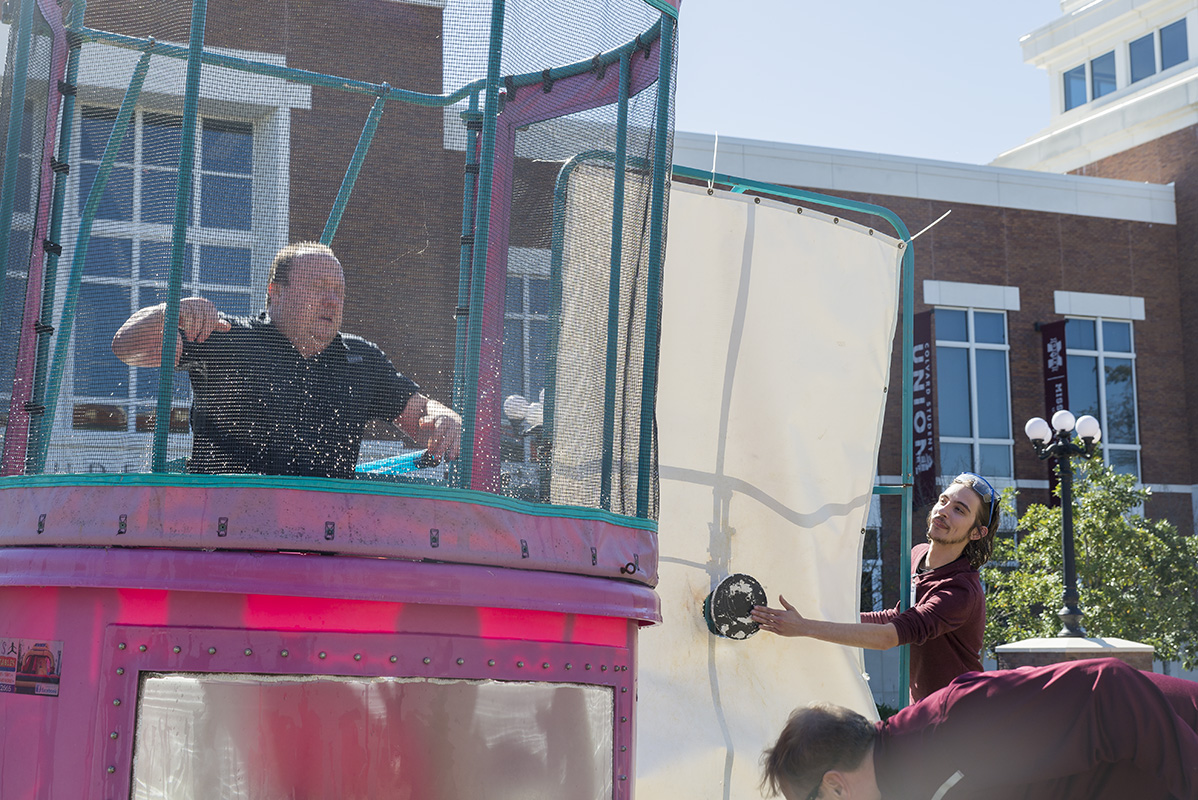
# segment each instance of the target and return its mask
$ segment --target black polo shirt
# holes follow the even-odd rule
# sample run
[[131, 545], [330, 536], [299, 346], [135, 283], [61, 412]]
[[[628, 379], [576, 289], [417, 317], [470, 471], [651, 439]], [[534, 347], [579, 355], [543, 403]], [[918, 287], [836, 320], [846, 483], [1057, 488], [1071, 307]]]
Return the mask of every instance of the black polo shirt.
[[214, 332], [204, 343], [184, 342], [179, 369], [188, 371], [194, 396], [191, 414], [193, 445], [188, 471], [198, 473], [246, 473], [353, 478], [365, 422], [375, 418], [391, 420], [400, 415], [410, 397], [421, 390], [411, 379], [397, 373], [386, 355], [374, 344], [354, 335], [340, 334], [319, 354], [306, 360], [264, 314], [257, 319], [222, 316], [233, 326], [229, 332]]

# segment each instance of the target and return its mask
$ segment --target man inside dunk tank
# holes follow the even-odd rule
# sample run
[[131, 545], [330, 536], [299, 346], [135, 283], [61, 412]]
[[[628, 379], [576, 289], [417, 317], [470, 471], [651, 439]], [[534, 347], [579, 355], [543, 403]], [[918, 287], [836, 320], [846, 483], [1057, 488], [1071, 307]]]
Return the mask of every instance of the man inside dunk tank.
[[[318, 242], [299, 242], [280, 249], [270, 267], [265, 310], [251, 318], [227, 315], [206, 297], [187, 297], [180, 301], [175, 368], [188, 372], [194, 397], [191, 413], [193, 443], [187, 471], [195, 473], [247, 473], [335, 478], [354, 478], [365, 425], [372, 419], [389, 420], [413, 441], [425, 448], [420, 465], [429, 467], [459, 455], [462, 418], [451, 408], [426, 396], [415, 382], [398, 372], [377, 344], [341, 331], [345, 296], [345, 271], [331, 248]], [[132, 367], [161, 367], [165, 302], [138, 310], [117, 331], [112, 341], [113, 354]]]

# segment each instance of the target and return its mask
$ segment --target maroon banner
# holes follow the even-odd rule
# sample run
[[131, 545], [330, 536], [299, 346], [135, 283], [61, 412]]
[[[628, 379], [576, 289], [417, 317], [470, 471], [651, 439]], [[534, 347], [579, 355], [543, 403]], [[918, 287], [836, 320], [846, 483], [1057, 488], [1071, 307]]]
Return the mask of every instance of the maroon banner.
[[1068, 408], [1067, 370], [1066, 355], [1065, 320], [1041, 325], [1043, 366], [1046, 419], [1051, 420], [1052, 415], [1057, 411]]
[[935, 430], [935, 405], [933, 363], [933, 310], [914, 314], [913, 339], [913, 502], [915, 510], [934, 501], [937, 496], [936, 478], [938, 473], [937, 466]]
[[[1066, 353], [1066, 321], [1061, 321], [1040, 325], [1044, 376], [1045, 418], [1051, 422], [1052, 417], [1057, 411], [1068, 408], [1067, 364]], [[1055, 492], [1058, 479], [1055, 459], [1048, 459], [1050, 492]], [[1059, 500], [1053, 493], [1049, 504], [1054, 507], [1059, 506]]]

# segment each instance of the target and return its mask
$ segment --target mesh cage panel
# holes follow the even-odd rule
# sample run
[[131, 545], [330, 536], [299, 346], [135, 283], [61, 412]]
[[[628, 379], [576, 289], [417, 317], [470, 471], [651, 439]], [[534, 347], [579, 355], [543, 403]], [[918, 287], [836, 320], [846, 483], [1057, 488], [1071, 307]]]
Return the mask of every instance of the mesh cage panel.
[[[424, 482], [501, 491], [519, 499], [655, 515], [656, 465], [652, 453], [640, 454], [649, 284], [653, 227], [663, 238], [672, 105], [662, 117], [657, 95], [659, 13], [643, 2], [506, 3], [498, 123], [516, 131], [487, 152], [479, 132], [491, 26], [490, 2], [208, 3], [198, 84], [188, 96], [191, 3], [90, 0], [81, 21], [70, 21], [77, 86], [62, 131], [70, 173], [61, 181], [60, 260], [42, 290], [56, 331], [42, 334], [46, 357], [34, 372], [46, 404], [19, 473], [220, 472]], [[467, 309], [479, 210], [489, 197], [502, 219], [505, 253], [486, 262], [486, 275], [504, 290], [486, 295], [499, 326], [489, 346], [501, 356], [478, 378], [500, 397], [477, 407], [496, 438], [462, 443], [465, 449], [499, 464], [493, 487], [445, 465], [405, 472], [428, 432], [406, 424], [402, 414], [412, 391], [465, 411], [464, 365], [486, 358], [462, 333], [482, 309]], [[9, 220], [0, 374], [5, 390], [21, 379], [16, 354], [37, 203], [37, 174], [51, 141], [42, 122], [58, 82], [43, 42], [30, 59], [15, 204]], [[299, 241], [325, 241], [343, 268], [344, 287], [319, 283], [305, 265], [294, 280], [271, 280], [272, 261], [281, 247]], [[577, 99], [619, 72], [618, 59], [596, 57], [624, 46], [636, 64], [624, 139], [617, 136], [616, 96]], [[178, 369], [160, 369], [162, 311], [147, 313], [172, 298], [179, 303]], [[618, 309], [609, 333], [608, 301], [616, 208], [621, 208]], [[7, 19], [8, 52], [0, 124], [9, 122], [17, 25]], [[112, 342], [140, 313], [158, 321], [129, 351]], [[516, 126], [506, 108], [532, 93], [543, 96], [540, 115]], [[520, 397], [553, 426], [503, 411], [508, 397]], [[328, 329], [332, 343], [309, 354], [296, 341]], [[626, 148], [622, 198], [616, 198], [614, 153]], [[479, 161], [495, 163], [495, 185], [478, 186]], [[650, 192], [655, 163], [663, 179], [656, 217]], [[638, 483], [648, 474], [649, 508], [637, 508]], [[590, 61], [591, 73], [571, 78], [560, 67]], [[555, 189], [567, 163], [563, 206], [555, 217]]]

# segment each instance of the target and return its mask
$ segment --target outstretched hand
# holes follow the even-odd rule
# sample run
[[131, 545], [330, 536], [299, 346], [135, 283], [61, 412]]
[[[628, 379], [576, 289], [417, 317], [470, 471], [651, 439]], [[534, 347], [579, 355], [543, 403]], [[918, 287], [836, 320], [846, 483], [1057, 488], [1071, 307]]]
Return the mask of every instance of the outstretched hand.
[[462, 422], [460, 416], [453, 410], [433, 400], [429, 400], [424, 414], [420, 419], [418, 424], [421, 434], [426, 438], [428, 454], [438, 463], [447, 459], [452, 460], [458, 458], [460, 447]]
[[778, 598], [783, 609], [777, 609], [766, 606], [755, 606], [750, 615], [752, 620], [758, 624], [762, 629], [781, 636], [795, 637], [807, 635], [806, 625], [807, 621], [781, 594]]

